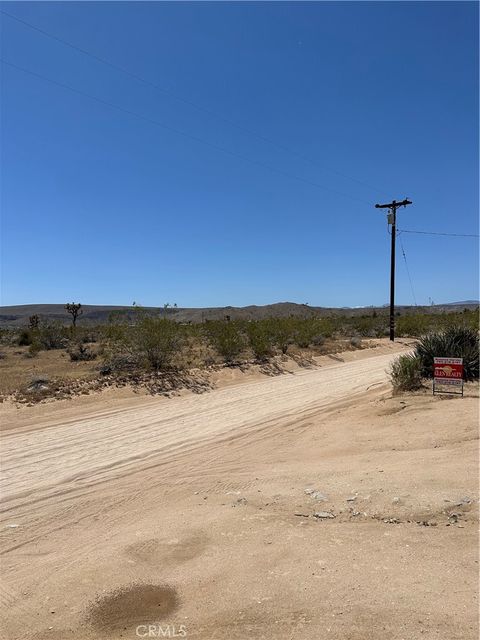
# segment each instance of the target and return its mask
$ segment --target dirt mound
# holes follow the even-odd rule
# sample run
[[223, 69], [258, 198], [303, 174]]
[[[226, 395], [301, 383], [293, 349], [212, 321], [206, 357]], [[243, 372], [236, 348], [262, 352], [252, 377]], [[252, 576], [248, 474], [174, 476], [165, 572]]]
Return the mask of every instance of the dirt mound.
[[134, 631], [138, 625], [151, 624], [158, 622], [177, 609], [179, 605], [179, 600], [175, 589], [167, 585], [140, 584], [136, 583], [98, 597], [90, 606], [87, 616], [88, 623], [98, 631], [104, 633], [122, 629]]

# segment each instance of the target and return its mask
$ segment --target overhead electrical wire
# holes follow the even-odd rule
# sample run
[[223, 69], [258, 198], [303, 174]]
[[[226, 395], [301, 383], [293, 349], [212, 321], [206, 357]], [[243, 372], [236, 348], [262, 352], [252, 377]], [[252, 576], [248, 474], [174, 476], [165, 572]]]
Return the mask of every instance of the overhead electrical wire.
[[0, 58], [0, 62], [22, 72], [87, 98], [126, 114], [207, 146], [211, 148], [251, 164], [255, 165], [297, 181], [302, 182], [323, 190], [327, 190], [338, 195], [361, 203], [370, 205], [370, 203], [364, 200], [329, 187], [308, 179], [271, 166], [261, 161], [255, 160], [237, 153], [226, 148], [198, 137], [166, 124], [88, 93], [71, 86], [52, 79], [3, 59], [4, 58]]
[[479, 234], [473, 234], [453, 233], [433, 232], [423, 231], [411, 230], [399, 229], [398, 232], [401, 233], [419, 234], [426, 235], [444, 236], [461, 237], [468, 237], [479, 238], [480, 236]]
[[[90, 51], [72, 43], [33, 24], [1, 8], [0, 13], [13, 20], [41, 34], [99, 62], [140, 82], [153, 88], [169, 98], [194, 108], [220, 120], [227, 124], [283, 151], [346, 179], [353, 181], [375, 191], [384, 193], [384, 191], [363, 181], [338, 171], [248, 128], [234, 121], [211, 109], [180, 96], [162, 87], [148, 79]], [[1, 62], [11, 67], [81, 95], [134, 117], [138, 118], [182, 136], [188, 138], [246, 162], [262, 167], [268, 170], [322, 189], [330, 191], [338, 195], [370, 205], [367, 201], [274, 167], [262, 162], [247, 157], [191, 134], [110, 102], [66, 84], [57, 81], [4, 60], [0, 58]], [[478, 234], [466, 234], [434, 232], [398, 229], [398, 233], [461, 237], [480, 237]]]
[[417, 306], [417, 303], [414, 288], [412, 279], [408, 265], [404, 247], [403, 244], [402, 237], [401, 239], [401, 234], [398, 234], [399, 236], [401, 248], [405, 264], [405, 266], [410, 285], [411, 290], [414, 303], [415, 306]]
[[247, 134], [275, 147], [280, 150], [303, 160], [341, 177], [350, 180], [379, 193], [385, 194], [385, 191], [358, 179], [338, 171], [319, 162], [265, 136], [250, 129], [234, 121], [211, 109], [198, 104], [190, 100], [177, 95], [142, 76], [91, 52], [49, 32], [0, 8], [0, 13], [41, 34], [91, 58], [96, 61], [124, 74], [140, 82], [153, 88], [165, 96], [205, 113]]

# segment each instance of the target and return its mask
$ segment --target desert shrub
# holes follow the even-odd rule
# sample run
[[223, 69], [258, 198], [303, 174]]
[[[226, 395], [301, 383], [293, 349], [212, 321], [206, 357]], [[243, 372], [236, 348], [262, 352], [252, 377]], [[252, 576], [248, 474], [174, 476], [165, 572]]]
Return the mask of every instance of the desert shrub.
[[395, 359], [392, 364], [389, 373], [394, 392], [411, 391], [421, 388], [422, 383], [422, 364], [420, 359], [414, 354], [404, 354]]
[[422, 314], [416, 314], [414, 315], [405, 315], [396, 319], [396, 333], [398, 336], [415, 337], [420, 337], [431, 329], [433, 317]]
[[20, 346], [28, 346], [32, 344], [33, 340], [33, 334], [31, 330], [27, 329], [22, 329], [19, 334], [18, 337], [17, 344]]
[[330, 338], [333, 336], [335, 329], [334, 323], [328, 318], [324, 318], [316, 321], [316, 329], [320, 334], [326, 338]]
[[301, 348], [308, 348], [314, 335], [314, 331], [311, 325], [305, 321], [298, 323], [293, 335], [293, 339], [295, 344]]
[[320, 334], [318, 334], [313, 336], [311, 340], [311, 344], [317, 347], [320, 347], [324, 345], [325, 341], [326, 340], [324, 336]]
[[417, 344], [415, 348], [415, 354], [421, 364], [421, 371], [423, 376], [427, 378], [433, 378], [433, 357], [454, 357], [463, 358], [465, 380], [473, 380], [479, 378], [479, 335], [477, 330], [462, 326], [453, 326], [448, 328], [444, 331], [428, 334], [422, 338]]
[[68, 331], [60, 322], [55, 322], [48, 324], [43, 324], [34, 328], [26, 328], [21, 330], [18, 337], [18, 345], [24, 346], [36, 345], [37, 352], [42, 349], [48, 350], [66, 348], [68, 341]]
[[130, 324], [131, 318], [119, 315], [112, 318], [110, 323], [103, 328], [102, 343], [99, 350], [104, 355], [104, 362], [102, 366], [104, 374], [123, 371], [132, 371], [138, 369], [160, 370], [171, 367], [175, 357], [182, 347], [184, 340], [184, 333], [181, 326], [174, 322], [165, 318], [157, 317], [138, 311], [133, 318], [135, 322]]
[[90, 343], [94, 343], [98, 342], [102, 335], [102, 327], [98, 326], [91, 327], [76, 327], [75, 336], [75, 341], [80, 341], [85, 344]]
[[302, 348], [308, 348], [313, 343], [315, 336], [332, 337], [334, 329], [331, 321], [327, 319], [313, 318], [307, 319], [298, 319], [293, 322], [294, 327], [293, 334], [293, 342]]
[[387, 321], [384, 316], [379, 316], [366, 315], [352, 318], [345, 324], [343, 333], [347, 335], [352, 333], [362, 337], [378, 337], [382, 335]]
[[274, 340], [268, 322], [265, 321], [249, 322], [247, 328], [247, 334], [250, 346], [256, 359], [260, 360], [264, 360], [273, 355], [274, 345]]
[[92, 352], [83, 342], [79, 341], [69, 346], [68, 352], [71, 361], [89, 361], [93, 360], [97, 357], [97, 353]]
[[126, 342], [129, 329], [131, 328], [123, 319], [117, 316], [109, 322], [109, 324], [103, 327], [102, 336], [102, 344], [115, 345]]
[[38, 342], [42, 349], [49, 350], [65, 348], [68, 344], [68, 329], [58, 322], [54, 322], [52, 323], [42, 325], [36, 332], [35, 340]]
[[245, 348], [246, 344], [245, 337], [241, 329], [240, 323], [227, 321], [213, 321], [205, 324], [205, 328], [208, 339], [213, 347], [226, 363], [231, 363], [235, 361]]
[[118, 352], [114, 353], [110, 352], [109, 354], [106, 354], [103, 362], [99, 367], [100, 375], [106, 375], [122, 373], [131, 373], [139, 370], [142, 366], [139, 359], [135, 354], [123, 353]]
[[280, 349], [283, 354], [287, 354], [286, 353], [290, 344], [293, 344], [294, 340], [294, 331], [295, 321], [291, 318], [280, 318], [276, 319], [271, 319], [267, 321], [269, 330], [272, 337], [273, 344]]
[[362, 345], [362, 341], [361, 337], [355, 336], [354, 336], [350, 338], [349, 344], [354, 348], [360, 348]]
[[47, 375], [43, 374], [39, 374], [31, 377], [28, 383], [28, 388], [37, 388], [41, 386], [50, 384], [50, 377]]
[[127, 345], [129, 352], [138, 356], [141, 362], [148, 368], [155, 370], [163, 369], [171, 366], [173, 358], [180, 351], [183, 341], [183, 337], [180, 326], [173, 321], [163, 318], [144, 316], [127, 332]]
[[41, 346], [37, 339], [30, 344], [30, 345], [26, 354], [25, 355], [30, 358], [36, 357], [41, 350]]
[[18, 331], [16, 330], [4, 328], [5, 329], [0, 329], [0, 345], [10, 346], [14, 345], [18, 345]]

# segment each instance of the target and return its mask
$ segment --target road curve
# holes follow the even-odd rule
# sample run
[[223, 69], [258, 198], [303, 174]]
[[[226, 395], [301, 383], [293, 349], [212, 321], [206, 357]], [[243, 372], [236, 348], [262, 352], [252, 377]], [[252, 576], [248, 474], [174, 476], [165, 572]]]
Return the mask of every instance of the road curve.
[[311, 369], [241, 384], [199, 395], [191, 395], [127, 409], [106, 411], [38, 429], [8, 431], [2, 438], [2, 468], [1, 481], [2, 511], [9, 511], [13, 505], [34, 502], [37, 497], [74, 491], [125, 474], [156, 462], [166, 461], [211, 442], [233, 438], [260, 430], [271, 424], [286, 423], [344, 402], [353, 402], [370, 388], [387, 382], [387, 369], [392, 357], [392, 353], [316, 369]]

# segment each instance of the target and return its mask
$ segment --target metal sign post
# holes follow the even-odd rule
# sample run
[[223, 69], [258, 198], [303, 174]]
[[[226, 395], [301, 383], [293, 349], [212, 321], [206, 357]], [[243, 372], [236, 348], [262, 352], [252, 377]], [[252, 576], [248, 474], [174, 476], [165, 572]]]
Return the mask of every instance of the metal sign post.
[[[464, 385], [463, 374], [463, 358], [434, 357], [433, 394], [438, 393], [444, 393], [464, 396], [463, 395], [463, 389]], [[447, 387], [449, 389], [454, 389], [460, 387], [460, 394], [459, 392], [452, 390], [443, 389], [437, 390], [438, 385]]]

